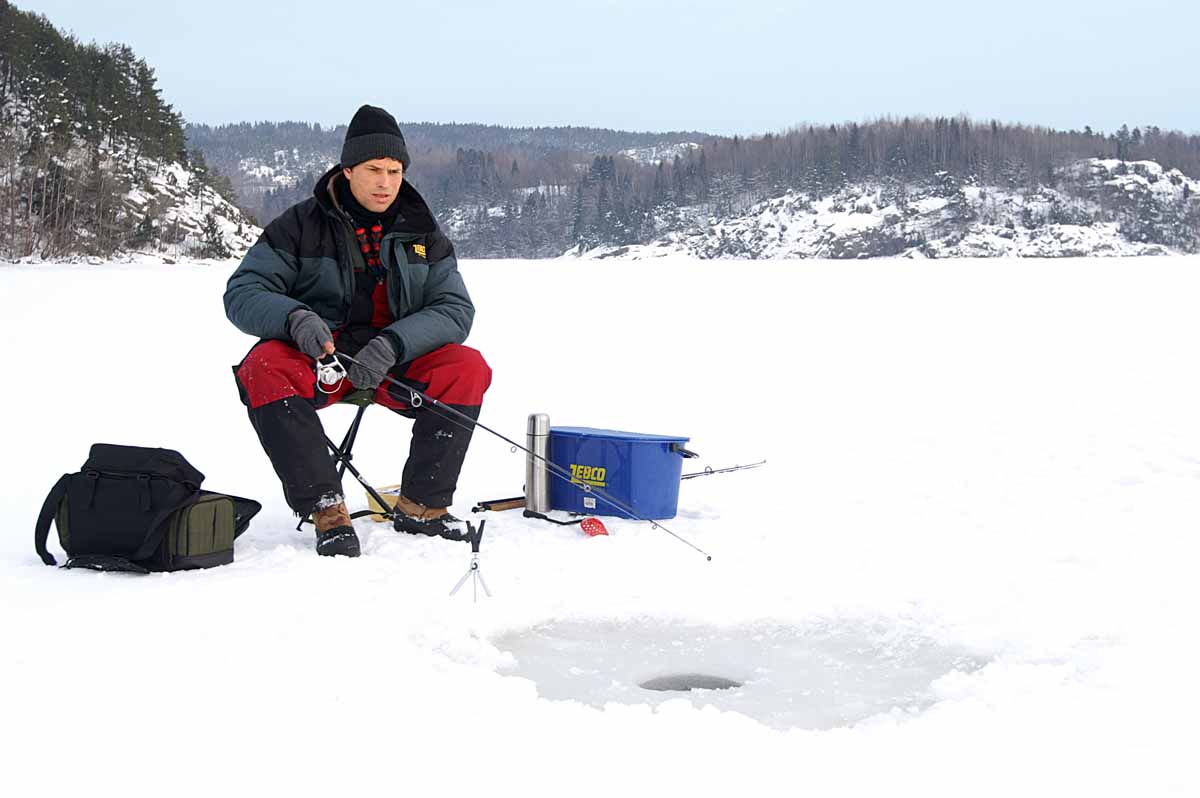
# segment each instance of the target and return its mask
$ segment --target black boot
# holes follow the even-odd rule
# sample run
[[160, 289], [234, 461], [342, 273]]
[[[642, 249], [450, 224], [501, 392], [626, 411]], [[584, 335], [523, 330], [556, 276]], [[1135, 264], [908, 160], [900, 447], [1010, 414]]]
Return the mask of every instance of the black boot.
[[395, 508], [394, 527], [397, 531], [406, 533], [440, 537], [453, 541], [467, 541], [471, 539], [471, 532], [466, 523], [452, 515], [444, 508], [427, 508], [401, 496], [398, 500]]
[[360, 545], [355, 530], [348, 526], [338, 526], [324, 532], [318, 532], [316, 538], [316, 550], [319, 555], [328, 556], [335, 556], [340, 555], [353, 558], [360, 556]]
[[313, 514], [314, 523], [317, 527], [316, 542], [316, 550], [319, 555], [328, 556], [340, 555], [353, 558], [360, 556], [360, 544], [343, 501], [333, 505], [315, 510]]

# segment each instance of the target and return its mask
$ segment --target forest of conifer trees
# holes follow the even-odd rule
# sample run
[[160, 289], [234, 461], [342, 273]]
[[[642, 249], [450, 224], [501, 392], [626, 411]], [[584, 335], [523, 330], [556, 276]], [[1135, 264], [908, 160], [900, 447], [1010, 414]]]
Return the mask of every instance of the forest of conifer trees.
[[[456, 220], [463, 231], [462, 251], [477, 256], [548, 256], [573, 248], [644, 243], [665, 231], [685, 208], [695, 215], [723, 218], [743, 212], [756, 203], [794, 190], [819, 199], [859, 182], [879, 183], [898, 196], [925, 186], [937, 186], [947, 174], [958, 182], [1033, 193], [1044, 187], [1083, 192], [1067, 167], [1083, 158], [1097, 157], [1152, 161], [1200, 178], [1200, 137], [1148, 127], [1105, 134], [971, 120], [963, 117], [883, 119], [861, 124], [799, 126], [784, 132], [752, 137], [724, 137], [699, 134], [640, 134], [572, 129], [570, 136], [553, 134], [554, 129], [403, 124], [415, 161], [408, 175], [443, 220]], [[299, 123], [263, 123], [215, 128], [188, 126], [188, 138], [212, 160], [232, 170], [249, 153], [268, 163], [273, 152], [285, 151], [283, 171], [294, 175], [294, 182], [272, 188], [244, 204], [264, 222], [308, 195], [317, 175], [336, 160], [344, 130]], [[680, 145], [672, 157], [653, 162], [627, 157], [621, 152], [655, 144]]]

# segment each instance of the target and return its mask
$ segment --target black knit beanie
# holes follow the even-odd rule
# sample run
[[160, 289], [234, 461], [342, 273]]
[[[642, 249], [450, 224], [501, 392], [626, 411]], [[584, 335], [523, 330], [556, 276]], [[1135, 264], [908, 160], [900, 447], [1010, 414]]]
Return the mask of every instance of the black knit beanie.
[[411, 161], [403, 136], [394, 118], [384, 109], [364, 104], [355, 114], [348, 127], [341, 154], [341, 167], [350, 168], [365, 161], [380, 158], [393, 158], [400, 161], [407, 172]]

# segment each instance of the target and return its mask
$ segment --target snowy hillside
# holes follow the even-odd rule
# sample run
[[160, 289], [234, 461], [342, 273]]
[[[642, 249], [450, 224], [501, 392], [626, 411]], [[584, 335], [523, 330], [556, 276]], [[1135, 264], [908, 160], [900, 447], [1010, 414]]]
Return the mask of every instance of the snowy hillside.
[[[52, 150], [12, 163], [8, 180], [0, 182], [0, 190], [24, 185], [37, 202], [23, 204], [35, 210], [18, 234], [0, 235], [0, 257], [28, 260], [80, 258], [94, 250], [152, 254], [168, 259], [244, 253], [261, 232], [241, 210], [218, 192], [204, 167], [146, 157], [139, 142], [105, 140], [89, 146], [76, 130], [62, 135]], [[61, 120], [56, 118], [40, 123], [26, 101], [10, 96], [0, 99], [4, 112], [0, 133], [11, 142], [44, 142]], [[95, 213], [109, 225], [85, 217], [80, 208], [90, 202], [102, 210], [107, 201], [110, 210]]]
[[[966, 119], [904, 120], [899, 129], [890, 120], [745, 138], [671, 134], [564, 135], [569, 129], [514, 130], [468, 126], [404, 125], [414, 157], [411, 175], [464, 257], [558, 257], [569, 251], [596, 257], [684, 254], [698, 257], [850, 259], [904, 254], [925, 257], [994, 257], [1128, 256], [1200, 252], [1200, 197], [1196, 163], [1181, 154], [1185, 138], [1157, 131], [1131, 152], [1125, 138], [1039, 130], [1035, 143], [1020, 126], [973, 125]], [[266, 221], [311, 194], [311, 183], [338, 157], [341, 139], [337, 129], [263, 123], [222, 128], [191, 127], [189, 135], [234, 181], [244, 206]], [[952, 156], [940, 148], [946, 137], [959, 142]], [[1118, 151], [1128, 160], [1087, 156]], [[868, 154], [861, 142], [875, 140]]]
[[299, 148], [276, 150], [267, 160], [252, 157], [244, 158], [238, 163], [238, 170], [244, 178], [259, 180], [264, 187], [292, 186], [302, 176], [313, 173], [321, 173], [337, 160], [337, 152], [301, 152]]
[[248, 208], [258, 207], [265, 193], [272, 190], [300, 189], [304, 191], [311, 190], [311, 177], [321, 174], [337, 161], [339, 154], [336, 149], [314, 150], [293, 147], [274, 151], [269, 157], [248, 156], [240, 159], [231, 175], [240, 200]]
[[[468, 566], [467, 547], [359, 521], [365, 556], [346, 561], [317, 558], [309, 531], [299, 533], [235, 393], [229, 369], [253, 342], [224, 321], [220, 296], [231, 266], [0, 266], [0, 292], [11, 298], [0, 335], [18, 341], [37, 329], [39, 352], [78, 352], [81, 324], [95, 350], [32, 402], [9, 392], [0, 550], [1, 783], [9, 795], [212, 795], [217, 792], [305, 795], [739, 795], [1108, 796], [1193, 794], [1195, 573], [1200, 487], [1200, 381], [1194, 368], [1200, 259], [701, 262], [677, 257], [637, 263], [466, 261], [462, 269], [480, 311], [470, 339], [496, 369], [481, 421], [519, 438], [528, 412], [548, 412], [553, 422], [690, 436], [699, 469], [767, 459], [762, 469], [685, 480], [671, 530], [714, 555], [711, 563], [660, 529], [610, 518], [607, 539], [501, 512], [489, 518], [482, 562], [492, 600], [446, 595]], [[208, 476], [205, 486], [261, 499], [266, 507], [237, 545], [235, 564], [209, 571], [136, 578], [44, 568], [33, 553], [31, 530], [43, 496], [61, 473], [77, 469], [95, 441], [177, 447]], [[521, 493], [523, 460], [482, 432], [475, 439], [454, 507]], [[370, 409], [354, 463], [378, 484], [399, 482], [409, 422]], [[736, 690], [665, 694], [640, 688], [641, 681], [680, 672], [710, 673], [744, 683]], [[322, 413], [334, 436], [350, 421], [346, 407]], [[754, 300], [734, 300], [732, 268]]]
[[631, 148], [620, 151], [620, 155], [643, 164], [655, 165], [662, 161], [670, 161], [677, 157], [685, 157], [689, 152], [701, 149], [702, 145], [695, 142], [682, 142], [645, 147]]
[[163, 98], [152, 68], [126, 45], [84, 44], [55, 28], [48, 18], [5, 5], [0, 10], [0, 144], [0, 206], [5, 207], [6, 223], [0, 230], [0, 258], [15, 260], [103, 258], [118, 253], [154, 253], [171, 260], [181, 257], [222, 258], [245, 251], [258, 235], [247, 216], [233, 204], [227, 182], [208, 169], [200, 153], [186, 149], [180, 115]]
[[241, 255], [254, 243], [261, 231], [244, 213], [209, 186], [202, 183], [196, 173], [177, 163], [149, 165], [141, 185], [130, 191], [127, 198], [131, 211], [142, 219], [141, 225], [153, 226], [151, 240], [137, 244], [131, 250], [181, 257], [196, 253], [205, 247], [210, 225], [215, 225], [216, 239], [235, 255]]
[[[673, 252], [701, 257], [776, 258], [860, 258], [898, 255], [939, 258], [1008, 256], [1036, 258], [1178, 254], [1180, 245], [1200, 243], [1200, 182], [1156, 163], [1090, 159], [1068, 169], [1068, 176], [1082, 186], [1082, 194], [1043, 187], [1033, 194], [965, 183], [943, 174], [939, 185], [923, 188], [875, 184], [855, 185], [821, 199], [797, 193], [766, 201], [732, 217], [698, 217], [682, 208], [677, 218], [662, 221], [666, 233], [650, 245], [621, 248], [607, 247], [584, 253], [589, 257], [659, 257]], [[1115, 209], [1122, 221], [1104, 222], [1104, 209]]]

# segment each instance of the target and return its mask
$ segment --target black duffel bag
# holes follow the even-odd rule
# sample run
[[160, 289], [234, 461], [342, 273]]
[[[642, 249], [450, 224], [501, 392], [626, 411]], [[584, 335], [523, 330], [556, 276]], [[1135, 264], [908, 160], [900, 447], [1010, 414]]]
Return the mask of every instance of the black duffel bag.
[[252, 500], [201, 490], [204, 475], [174, 450], [94, 443], [83, 467], [76, 473], [63, 475], [45, 500], [35, 529], [35, 548], [45, 565], [57, 564], [46, 546], [51, 521], [55, 522], [61, 546], [69, 557], [64, 567], [142, 573], [206, 568], [233, 562], [233, 540], [244, 531], [262, 505]]

